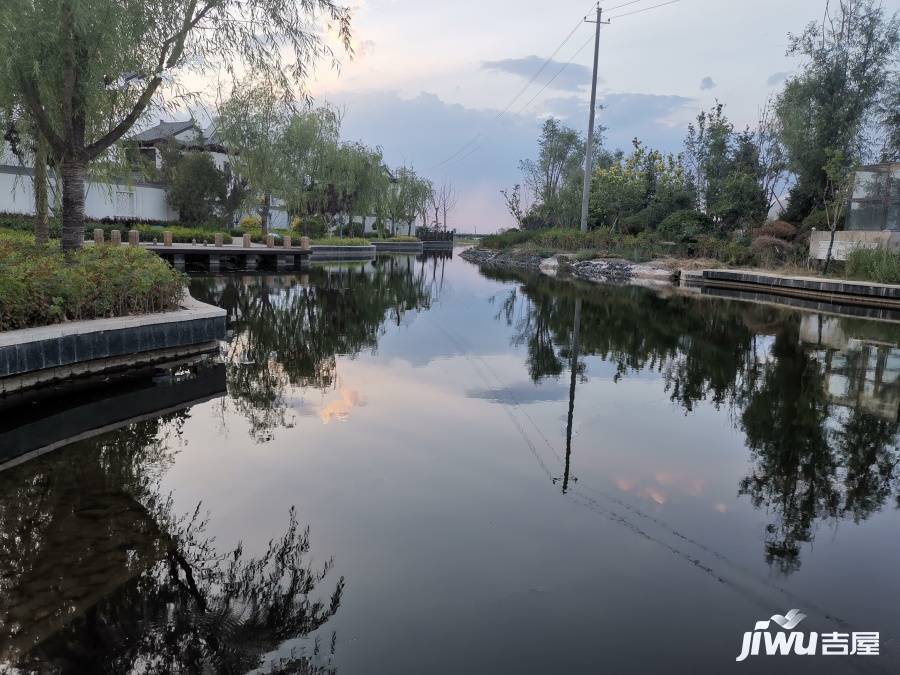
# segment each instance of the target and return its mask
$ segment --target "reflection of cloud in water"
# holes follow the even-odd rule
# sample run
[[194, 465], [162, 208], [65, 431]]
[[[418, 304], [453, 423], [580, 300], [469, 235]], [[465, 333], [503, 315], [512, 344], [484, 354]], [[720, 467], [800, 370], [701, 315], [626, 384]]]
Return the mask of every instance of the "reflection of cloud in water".
[[542, 402], [550, 402], [566, 400], [569, 394], [567, 386], [561, 382], [550, 381], [538, 386], [528, 381], [504, 387], [487, 389], [473, 389], [466, 392], [467, 398], [485, 400], [496, 403], [509, 404], [524, 404]]
[[650, 479], [618, 478], [615, 482], [616, 486], [622, 491], [654, 502], [658, 505], [664, 505], [670, 500], [672, 492], [699, 498], [704, 491], [704, 482], [699, 479], [675, 472], [667, 471], [658, 471]]
[[348, 421], [351, 412], [354, 408], [366, 406], [366, 402], [359, 390], [342, 388], [339, 391], [340, 398], [324, 405], [319, 412], [319, 417], [322, 422], [327, 424], [333, 421]]

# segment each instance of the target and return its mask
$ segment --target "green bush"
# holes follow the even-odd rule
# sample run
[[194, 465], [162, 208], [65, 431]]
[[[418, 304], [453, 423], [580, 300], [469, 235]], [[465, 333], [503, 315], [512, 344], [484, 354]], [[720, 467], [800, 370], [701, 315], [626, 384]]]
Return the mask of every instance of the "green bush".
[[258, 214], [244, 215], [239, 222], [238, 228], [245, 231], [261, 228], [262, 219]]
[[900, 254], [894, 253], [883, 248], [871, 249], [858, 248], [849, 254], [845, 268], [846, 275], [851, 278], [879, 283], [895, 284], [900, 282]]
[[185, 278], [153, 253], [135, 247], [89, 246], [72, 253], [67, 259], [56, 244], [36, 246], [27, 233], [0, 232], [0, 331], [46, 325], [65, 321], [101, 318], [163, 311], [177, 308], [182, 298]]
[[726, 238], [710, 235], [699, 237], [695, 245], [688, 248], [688, 255], [703, 258], [710, 258], [726, 264], [741, 267], [753, 266], [757, 264], [757, 259], [747, 242], [737, 237]]
[[714, 224], [711, 218], [707, 215], [697, 211], [688, 209], [674, 212], [668, 216], [659, 224], [657, 231], [660, 236], [679, 242], [694, 240], [699, 236], [712, 232], [714, 228]]
[[311, 241], [312, 245], [335, 246], [370, 246], [372, 245], [370, 241], [364, 238], [355, 238], [347, 237], [343, 238], [335, 237], [324, 237], [322, 238], [314, 239]]
[[311, 238], [321, 237], [325, 236], [328, 228], [324, 218], [320, 215], [310, 215], [297, 218], [295, 218], [292, 227], [296, 233], [302, 236], [307, 236]]
[[514, 229], [498, 234], [488, 235], [481, 240], [482, 247], [494, 250], [504, 250], [527, 243], [541, 234], [545, 230], [522, 230]]
[[387, 242], [397, 242], [416, 243], [420, 241], [418, 237], [405, 235], [389, 236], [381, 236], [377, 233], [366, 233], [364, 237], [370, 244], [372, 241]]

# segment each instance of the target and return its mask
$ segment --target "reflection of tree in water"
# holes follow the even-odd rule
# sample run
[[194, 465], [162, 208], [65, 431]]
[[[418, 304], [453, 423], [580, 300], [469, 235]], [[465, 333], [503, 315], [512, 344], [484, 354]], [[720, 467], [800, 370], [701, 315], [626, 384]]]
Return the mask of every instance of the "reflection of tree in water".
[[527, 367], [533, 380], [559, 376], [568, 353], [576, 298], [582, 299], [580, 351], [616, 365], [615, 380], [643, 370], [659, 371], [671, 399], [689, 413], [702, 401], [726, 407], [745, 437], [753, 458], [752, 471], [740, 482], [739, 493], [748, 496], [756, 508], [768, 508], [774, 516], [766, 535], [766, 559], [787, 574], [800, 567], [801, 544], [812, 541], [818, 521], [849, 518], [859, 523], [883, 507], [893, 497], [900, 506], [897, 472], [900, 448], [896, 418], [886, 420], [852, 401], [841, 400], [839, 405], [829, 393], [824, 354], [832, 352], [802, 344], [798, 314], [768, 306], [716, 301], [712, 302], [676, 295], [668, 298], [639, 288], [589, 287], [531, 277], [488, 274], [520, 283], [505, 299], [498, 317], [514, 328], [514, 343], [527, 345]]
[[335, 386], [337, 355], [357, 356], [363, 349], [375, 350], [387, 320], [399, 324], [408, 312], [430, 308], [437, 282], [429, 278], [426, 260], [418, 263], [411, 257], [399, 258], [391, 257], [363, 265], [346, 265], [314, 269], [307, 275], [197, 278], [192, 281], [191, 292], [195, 297], [227, 309], [232, 337], [229, 346], [227, 375], [230, 400], [251, 423], [251, 434], [259, 441], [270, 440], [276, 429], [291, 426], [287, 394], [291, 388], [329, 389]]
[[[328, 600], [315, 599], [314, 593], [331, 569], [330, 562], [317, 571], [304, 562], [310, 549], [309, 532], [300, 528], [292, 509], [286, 533], [272, 541], [261, 557], [248, 556], [241, 548], [220, 554], [205, 532], [206, 523], [199, 510], [186, 517], [175, 516], [171, 502], [159, 496], [158, 481], [173, 458], [165, 434], [177, 433], [183, 417], [174, 416], [135, 424], [100, 439], [83, 442], [0, 473], [0, 557], [0, 641], [3, 661], [25, 671], [112, 673], [135, 672], [161, 673], [240, 672], [263, 666], [264, 656], [285, 641], [308, 635], [324, 625], [338, 609], [344, 588], [341, 577]], [[278, 666], [280, 672], [333, 672], [328, 658], [318, 655], [318, 647]]]

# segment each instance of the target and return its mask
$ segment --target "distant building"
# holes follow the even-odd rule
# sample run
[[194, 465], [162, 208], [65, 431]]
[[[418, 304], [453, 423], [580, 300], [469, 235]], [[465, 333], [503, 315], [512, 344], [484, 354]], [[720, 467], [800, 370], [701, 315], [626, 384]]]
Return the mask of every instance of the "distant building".
[[[137, 220], [149, 222], [177, 222], [180, 215], [167, 204], [167, 183], [152, 176], [162, 169], [165, 148], [173, 144], [182, 152], [204, 152], [210, 155], [216, 167], [228, 176], [233, 173], [228, 153], [215, 127], [215, 123], [203, 130], [194, 119], [168, 122], [161, 120], [154, 126], [131, 136], [123, 141], [123, 147], [136, 151], [134, 175], [117, 183], [87, 182], [85, 208], [87, 218], [98, 220], [106, 218]], [[34, 215], [33, 168], [22, 165], [16, 156], [8, 152], [0, 158], [0, 213]], [[281, 201], [275, 197], [270, 212], [270, 228], [285, 229], [290, 226], [290, 218]], [[376, 232], [376, 217], [353, 217], [354, 224], [362, 224], [366, 233]], [[388, 222], [384, 224], [389, 233], [407, 234], [407, 226]], [[350, 219], [345, 216], [337, 216], [335, 222], [342, 222], [346, 234]], [[50, 180], [51, 201], [54, 197], [55, 182]], [[336, 224], [332, 229], [336, 232], [339, 228]]]
[[227, 151], [219, 138], [214, 126], [202, 130], [193, 119], [180, 122], [167, 122], [160, 120], [158, 124], [129, 138], [126, 143], [136, 146], [141, 157], [158, 169], [162, 168], [163, 158], [163, 150], [167, 144], [174, 144], [184, 152], [207, 152], [218, 169], [229, 175], [231, 170]]
[[854, 174], [853, 188], [848, 207], [844, 230], [835, 233], [834, 243], [831, 247], [831, 233], [827, 230], [813, 231], [810, 237], [810, 257], [815, 260], [825, 260], [830, 246], [833, 260], [845, 260], [854, 249], [883, 247], [893, 251], [900, 251], [900, 163], [884, 163], [859, 167]]
[[845, 230], [850, 231], [871, 231], [900, 230], [900, 163], [885, 163], [860, 167], [855, 173], [853, 190]]

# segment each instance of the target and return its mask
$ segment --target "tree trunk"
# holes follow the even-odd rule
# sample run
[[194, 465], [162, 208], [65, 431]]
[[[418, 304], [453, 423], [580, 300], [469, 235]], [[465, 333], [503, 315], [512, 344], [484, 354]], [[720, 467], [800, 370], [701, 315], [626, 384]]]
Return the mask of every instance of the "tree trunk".
[[49, 216], [47, 163], [48, 159], [48, 144], [41, 134], [37, 132], [37, 139], [34, 164], [33, 187], [35, 199], [35, 240], [37, 244], [46, 244], [49, 240]]
[[830, 239], [824, 267], [823, 274], [827, 275], [832, 259], [833, 248], [836, 234], [836, 223], [831, 229]]
[[261, 233], [264, 238], [268, 234], [269, 218], [271, 207], [271, 193], [266, 193], [263, 198], [263, 204], [260, 211], [261, 227]]
[[87, 171], [87, 163], [83, 160], [69, 157], [62, 160], [63, 200], [62, 237], [61, 246], [64, 251], [76, 250], [82, 247], [84, 240], [85, 214], [85, 183]]

